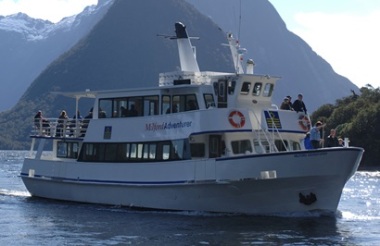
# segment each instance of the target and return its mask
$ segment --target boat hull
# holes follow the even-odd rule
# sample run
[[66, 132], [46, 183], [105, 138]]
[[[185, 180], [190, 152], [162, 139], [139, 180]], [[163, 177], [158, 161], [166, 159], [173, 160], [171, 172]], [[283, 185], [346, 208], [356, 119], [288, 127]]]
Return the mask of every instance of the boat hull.
[[183, 210], [254, 214], [289, 213], [319, 210], [335, 212], [338, 206], [341, 194], [345, 184], [358, 168], [363, 152], [362, 148], [331, 148], [311, 151], [303, 151], [225, 158], [171, 162], [151, 163], [94, 163], [47, 160], [25, 159], [21, 175], [24, 183], [31, 195], [46, 198], [70, 201], [169, 210]]

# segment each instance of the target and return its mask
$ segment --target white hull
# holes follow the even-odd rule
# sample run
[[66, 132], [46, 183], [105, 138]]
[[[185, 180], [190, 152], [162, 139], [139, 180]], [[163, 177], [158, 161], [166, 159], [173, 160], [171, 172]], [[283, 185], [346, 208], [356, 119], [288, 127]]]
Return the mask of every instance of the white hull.
[[[233, 158], [226, 158], [157, 163], [98, 163], [72, 162], [26, 159], [21, 174], [22, 179], [30, 193], [34, 196], [69, 201], [171, 210], [186, 210], [254, 214], [282, 213], [321, 210], [335, 212], [337, 208], [343, 188], [348, 179], [355, 173], [360, 162], [363, 150], [359, 148], [331, 148], [312, 151], [302, 151], [254, 156], [244, 156], [239, 159]], [[300, 194], [306, 196], [314, 194], [317, 199], [309, 204], [300, 201]]]

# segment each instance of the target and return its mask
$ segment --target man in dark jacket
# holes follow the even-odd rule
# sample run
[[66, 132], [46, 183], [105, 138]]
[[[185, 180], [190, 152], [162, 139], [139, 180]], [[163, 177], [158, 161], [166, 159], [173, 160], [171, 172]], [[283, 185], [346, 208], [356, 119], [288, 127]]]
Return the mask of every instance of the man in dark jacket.
[[306, 114], [307, 114], [307, 110], [305, 105], [303, 101], [303, 96], [302, 94], [298, 94], [298, 99], [293, 102], [293, 106], [294, 112], [295, 110], [298, 114], [298, 112], [302, 112]]
[[337, 137], [336, 136], [336, 131], [335, 129], [331, 129], [330, 131], [330, 135], [327, 138], [326, 143], [326, 147], [335, 147], [339, 146], [339, 142]]

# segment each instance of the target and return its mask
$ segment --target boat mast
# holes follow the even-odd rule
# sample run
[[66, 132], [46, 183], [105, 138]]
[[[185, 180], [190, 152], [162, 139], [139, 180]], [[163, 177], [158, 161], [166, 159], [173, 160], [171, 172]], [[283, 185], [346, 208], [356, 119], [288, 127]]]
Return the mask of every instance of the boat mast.
[[183, 23], [179, 22], [178, 22], [176, 23], [175, 24], [175, 29], [177, 42], [178, 46], [180, 62], [181, 67], [181, 71], [198, 72], [200, 72], [199, 68], [194, 51], [187, 33], [186, 31], [186, 27]]
[[235, 72], [238, 74], [244, 74], [244, 70], [242, 64], [243, 55], [246, 51], [246, 49], [242, 48], [240, 48], [240, 44], [239, 44], [238, 40], [236, 40], [230, 32], [229, 34], [228, 32], [227, 37], [229, 43], [228, 45], [230, 48], [234, 64]]

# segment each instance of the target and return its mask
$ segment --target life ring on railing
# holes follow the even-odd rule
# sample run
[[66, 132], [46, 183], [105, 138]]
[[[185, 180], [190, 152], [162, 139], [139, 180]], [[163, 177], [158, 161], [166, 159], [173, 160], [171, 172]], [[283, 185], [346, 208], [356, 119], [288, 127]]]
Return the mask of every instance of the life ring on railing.
[[243, 114], [239, 111], [233, 111], [229, 113], [228, 119], [230, 124], [235, 128], [242, 128], [245, 124], [245, 118]]
[[306, 132], [308, 132], [310, 130], [311, 126], [309, 118], [305, 115], [303, 117], [302, 115], [299, 119], [299, 125], [303, 131], [304, 130]]

